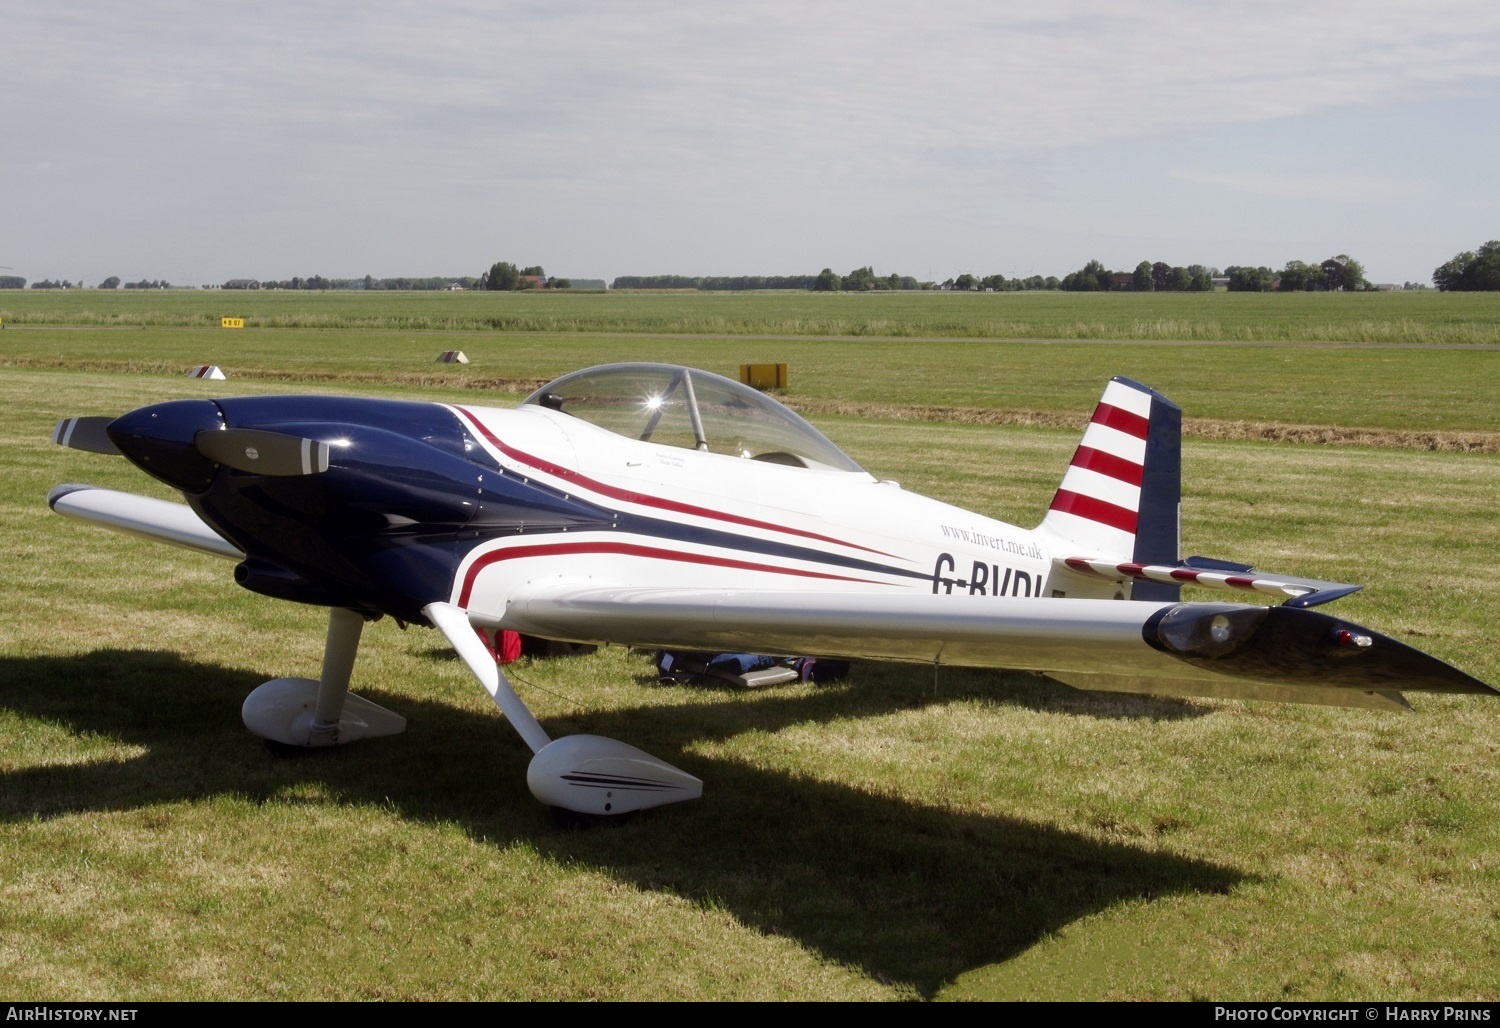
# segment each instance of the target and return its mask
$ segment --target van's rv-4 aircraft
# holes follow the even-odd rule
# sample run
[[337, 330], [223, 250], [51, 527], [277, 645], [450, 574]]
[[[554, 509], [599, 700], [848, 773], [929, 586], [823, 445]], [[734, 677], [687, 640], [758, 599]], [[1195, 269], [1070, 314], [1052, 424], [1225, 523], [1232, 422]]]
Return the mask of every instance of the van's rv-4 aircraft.
[[[48, 500], [57, 513], [236, 561], [234, 580], [256, 593], [331, 608], [321, 679], [283, 678], [261, 684], [243, 703], [243, 721], [253, 733], [287, 746], [322, 747], [403, 731], [405, 718], [347, 690], [363, 624], [382, 615], [439, 629], [534, 753], [526, 778], [544, 804], [608, 816], [700, 796], [700, 780], [627, 744], [590, 734], [551, 739], [508, 683], [478, 631], [507, 629], [555, 640], [727, 652], [780, 653], [1030, 670], [1082, 689], [1404, 708], [1401, 690], [1496, 694], [1488, 685], [1431, 656], [1365, 627], [1310, 609], [1360, 587], [1259, 572], [1245, 565], [1179, 556], [1180, 408], [1160, 394], [1123, 377], [1110, 381], [1043, 521], [1030, 531], [910, 493], [866, 473], [812, 426], [774, 399], [718, 375], [665, 364], [615, 364], [575, 372], [540, 388], [515, 409], [339, 397], [298, 396], [171, 400], [115, 417], [64, 418], [54, 440], [76, 449], [121, 455], [185, 495], [185, 505], [82, 485], [56, 486]], [[1182, 602], [1181, 584], [1284, 598], [1282, 604]]]

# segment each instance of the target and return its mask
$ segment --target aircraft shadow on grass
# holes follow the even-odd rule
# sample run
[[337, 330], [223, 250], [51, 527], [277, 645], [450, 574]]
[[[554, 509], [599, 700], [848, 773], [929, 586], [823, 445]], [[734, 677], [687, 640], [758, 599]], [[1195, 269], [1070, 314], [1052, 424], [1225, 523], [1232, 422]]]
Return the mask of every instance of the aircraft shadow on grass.
[[[1188, 700], [1131, 693], [1093, 692], [1070, 687], [1030, 672], [944, 666], [934, 674], [933, 669], [899, 664], [853, 662], [851, 675], [852, 691], [833, 690], [828, 694], [834, 698], [826, 719], [845, 717], [854, 712], [867, 716], [913, 707], [912, 684], [924, 691], [928, 702], [945, 703], [958, 700], [1107, 719], [1172, 721], [1201, 717], [1211, 712], [1211, 708]], [[688, 686], [734, 694], [735, 687], [711, 680]], [[897, 697], [866, 687], [874, 684], [897, 687], [901, 694]], [[659, 680], [656, 675], [637, 675], [637, 684], [646, 685]], [[803, 699], [802, 705], [821, 708], [825, 704]], [[795, 720], [825, 720], [807, 713]]]
[[[544, 721], [557, 734], [582, 730], [630, 740], [706, 781], [704, 800], [649, 812], [615, 829], [580, 831], [556, 822], [523, 785], [531, 754], [494, 715], [399, 696], [388, 701], [410, 720], [404, 735], [297, 757], [278, 757], [240, 725], [238, 704], [263, 676], [144, 650], [102, 650], [76, 657], [0, 658], [0, 708], [146, 749], [141, 757], [124, 761], [24, 768], [0, 772], [0, 819], [15, 821], [86, 811], [124, 810], [227, 793], [270, 801], [301, 782], [317, 781], [341, 803], [385, 805], [416, 821], [459, 823], [473, 836], [502, 844], [521, 840], [559, 861], [585, 864], [639, 888], [665, 891], [730, 912], [743, 924], [796, 941], [887, 983], [905, 984], [930, 997], [964, 971], [1010, 959], [1069, 923], [1120, 903], [1183, 893], [1224, 893], [1248, 876], [1232, 868], [999, 816], [955, 812], [793, 774], [701, 756], [694, 746], [746, 730], [745, 699], [727, 695], [724, 702], [581, 712]], [[877, 689], [755, 697], [753, 726], [761, 730], [910, 708], [913, 703]], [[1141, 717], [1172, 711], [1146, 707]], [[377, 688], [361, 691], [384, 702]]]

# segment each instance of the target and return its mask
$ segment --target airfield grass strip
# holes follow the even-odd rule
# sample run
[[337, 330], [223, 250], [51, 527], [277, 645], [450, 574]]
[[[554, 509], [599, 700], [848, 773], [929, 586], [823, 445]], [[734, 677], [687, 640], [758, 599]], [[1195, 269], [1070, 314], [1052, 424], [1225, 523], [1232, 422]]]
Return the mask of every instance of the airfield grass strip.
[[444, 293], [174, 290], [150, 293], [88, 290], [49, 294], [23, 290], [0, 294], [0, 321], [17, 326], [216, 328], [222, 315], [243, 317], [247, 328], [577, 334], [623, 333], [883, 339], [1071, 340], [1453, 344], [1500, 344], [1500, 305], [1493, 294], [1439, 294], [1431, 291], [1342, 294], [1007, 293], [1001, 294], [936, 292], [825, 294], [798, 292], [696, 293]]
[[[1500, 433], [1478, 431], [1406, 430], [1287, 424], [1269, 422], [1204, 418], [1183, 418], [1183, 436], [1208, 439], [1236, 441], [1251, 440], [1313, 444], [1375, 447], [1461, 453], [1500, 453]], [[1081, 429], [1087, 424], [1090, 414], [912, 405], [899, 405], [818, 400], [781, 397], [786, 404], [804, 415], [834, 415], [902, 421]]]
[[[455, 378], [451, 373], [416, 373], [392, 371], [367, 372], [351, 371], [323, 372], [311, 370], [289, 371], [223, 366], [235, 380], [300, 383], [346, 383], [433, 388], [528, 394], [552, 379], [544, 378], [472, 377]], [[62, 369], [94, 372], [183, 376], [191, 370], [189, 366], [168, 360], [155, 361], [10, 357], [0, 359], [0, 367], [39, 369]]]
[[[1148, 342], [1275, 342], [1500, 345], [1500, 326], [1479, 322], [1431, 324], [1408, 318], [1301, 322], [1278, 325], [1237, 324], [1216, 319], [1146, 319], [1033, 321], [986, 318], [922, 318], [907, 320], [880, 318], [762, 318], [746, 321], [713, 316], [590, 318], [528, 315], [468, 316], [323, 315], [304, 312], [244, 319], [250, 329], [359, 330], [414, 332], [490, 332], [564, 334], [642, 334], [888, 339], [1085, 340]], [[121, 314], [39, 311], [4, 314], [6, 323], [34, 327], [104, 327], [201, 328], [218, 327], [218, 317], [163, 311]]]
[[[233, 587], [228, 562], [67, 521], [46, 509], [46, 490], [68, 480], [165, 496], [172, 492], [125, 461], [53, 446], [46, 430], [58, 415], [174, 399], [224, 384], [22, 370], [0, 372], [1, 481], [0, 678], [0, 993], [13, 998], [403, 1000], [1057, 999], [1486, 1000], [1499, 995], [1494, 912], [1500, 909], [1500, 718], [1485, 697], [1414, 696], [1414, 714], [1085, 693], [1022, 674], [857, 663], [845, 684], [744, 691], [658, 682], [649, 657], [612, 646], [578, 658], [522, 662], [513, 679], [551, 734], [596, 733], [628, 741], [705, 779], [705, 797], [595, 832], [556, 823], [524, 787], [530, 754], [438, 634], [381, 621], [366, 627], [354, 689], [410, 718], [405, 734], [293, 759], [275, 756], [243, 729], [242, 697], [265, 678], [316, 672], [325, 645], [321, 612]], [[1185, 453], [1185, 549], [1369, 586], [1333, 609], [1500, 682], [1492, 614], [1500, 603], [1500, 520], [1492, 516], [1500, 458], [1405, 451], [1366, 461], [1332, 448], [1204, 440]], [[1045, 428], [839, 418], [838, 439], [880, 478], [1025, 525], [1044, 511], [1077, 437]]]
[[[1264, 441], [1319, 445], [1355, 446], [1456, 453], [1500, 454], [1500, 431], [1411, 430], [1279, 423], [1269, 421], [1202, 418], [1183, 418], [1183, 433], [1186, 437], [1233, 441]], [[779, 400], [805, 416], [843, 416], [893, 421], [1051, 428], [1081, 430], [1088, 421], [1089, 413], [842, 401], [780, 395]], [[234, 368], [234, 379], [274, 382], [329, 383], [457, 389], [489, 393], [525, 395], [543, 386], [550, 379], [526, 377], [475, 376], [455, 377], [448, 373], [364, 372], [345, 370], [330, 372]], [[0, 359], [0, 367], [53, 368], [118, 373], [182, 375], [189, 369], [170, 361], [129, 361], [15, 358]]]

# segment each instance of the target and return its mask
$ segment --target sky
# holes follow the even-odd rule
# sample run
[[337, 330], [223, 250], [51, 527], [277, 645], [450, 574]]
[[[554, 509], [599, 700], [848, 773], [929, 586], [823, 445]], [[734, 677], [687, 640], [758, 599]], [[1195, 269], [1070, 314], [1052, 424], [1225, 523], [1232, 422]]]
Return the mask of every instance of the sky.
[[476, 275], [500, 259], [570, 277], [843, 273], [860, 266], [936, 281], [962, 274], [1063, 275], [1094, 258], [1119, 271], [1145, 260], [1227, 267], [1353, 255], [1374, 282], [1428, 281], [1435, 266], [1500, 234], [1500, 6], [1489, 0], [1216, 3], [1053, 0], [1051, 4], [832, 2], [445, 2], [70, 2], [0, 1], [0, 273], [81, 281], [152, 278], [190, 286], [239, 278]]

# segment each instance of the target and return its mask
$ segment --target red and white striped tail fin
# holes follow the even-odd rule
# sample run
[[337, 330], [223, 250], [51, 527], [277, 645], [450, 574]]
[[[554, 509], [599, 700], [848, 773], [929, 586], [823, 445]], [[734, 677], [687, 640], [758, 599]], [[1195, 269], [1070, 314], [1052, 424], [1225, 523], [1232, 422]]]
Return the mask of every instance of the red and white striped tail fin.
[[1116, 377], [1109, 382], [1039, 530], [1071, 544], [1075, 551], [1115, 560], [1146, 560], [1165, 563], [1176, 562], [1180, 497], [1180, 408], [1158, 393], [1128, 379]]

